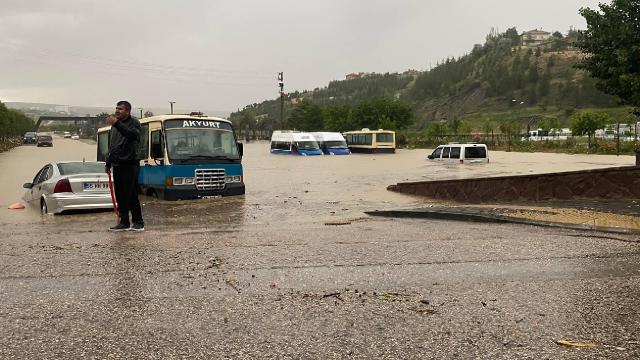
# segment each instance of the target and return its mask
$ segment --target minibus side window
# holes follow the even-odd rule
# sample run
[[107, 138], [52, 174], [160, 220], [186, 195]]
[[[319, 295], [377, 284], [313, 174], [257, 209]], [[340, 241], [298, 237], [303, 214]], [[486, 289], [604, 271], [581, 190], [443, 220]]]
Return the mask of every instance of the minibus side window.
[[486, 148], [484, 147], [466, 147], [465, 150], [465, 158], [470, 159], [479, 159], [486, 158]]
[[450, 154], [450, 158], [455, 159], [459, 159], [460, 157], [461, 148], [459, 147], [451, 147]]
[[444, 149], [440, 148], [438, 148], [434, 151], [433, 156], [436, 159], [440, 158], [441, 154], [442, 156], [442, 150]]
[[449, 158], [450, 152], [450, 147], [444, 147], [442, 158]]

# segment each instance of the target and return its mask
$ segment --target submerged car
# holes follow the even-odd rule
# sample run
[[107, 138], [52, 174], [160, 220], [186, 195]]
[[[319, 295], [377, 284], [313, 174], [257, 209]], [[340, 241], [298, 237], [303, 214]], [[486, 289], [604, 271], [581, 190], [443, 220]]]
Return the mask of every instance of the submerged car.
[[52, 136], [50, 135], [38, 135], [36, 145], [38, 147], [53, 147]]
[[55, 162], [47, 164], [39, 170], [32, 181], [24, 184], [23, 188], [27, 189], [23, 197], [26, 202], [40, 208], [43, 214], [59, 214], [65, 211], [74, 210], [103, 209], [113, 209], [109, 186], [108, 175], [104, 172], [105, 162], [90, 162], [76, 161], [74, 162]]
[[37, 134], [34, 132], [26, 132], [24, 135], [22, 140], [23, 144], [36, 144], [37, 140]]
[[70, 139], [77, 140], [79, 139], [79, 135], [78, 134], [74, 134], [70, 137], [72, 138]]

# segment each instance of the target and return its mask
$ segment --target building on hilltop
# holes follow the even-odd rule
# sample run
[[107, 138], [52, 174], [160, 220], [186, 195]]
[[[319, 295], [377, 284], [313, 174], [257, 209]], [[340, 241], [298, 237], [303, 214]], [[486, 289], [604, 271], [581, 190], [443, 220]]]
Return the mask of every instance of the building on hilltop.
[[540, 29], [530, 30], [525, 32], [520, 36], [521, 40], [521, 44], [524, 46], [538, 46], [543, 44], [547, 42], [551, 37], [551, 33], [544, 31]]
[[352, 80], [361, 78], [370, 74], [371, 73], [359, 72], [355, 73], [355, 72], [346, 75], [346, 80]]

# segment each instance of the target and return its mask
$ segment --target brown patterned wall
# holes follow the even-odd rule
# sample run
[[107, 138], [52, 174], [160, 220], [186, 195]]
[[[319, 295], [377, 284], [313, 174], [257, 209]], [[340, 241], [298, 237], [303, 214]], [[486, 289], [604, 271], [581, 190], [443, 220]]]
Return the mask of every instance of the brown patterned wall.
[[399, 183], [388, 187], [387, 190], [403, 193], [424, 196], [436, 199], [441, 199], [469, 203], [497, 202], [508, 201], [529, 201], [582, 199], [640, 199], [640, 167], [617, 167], [615, 168], [599, 169], [569, 172], [514, 176], [495, 177], [474, 179], [466, 179]]

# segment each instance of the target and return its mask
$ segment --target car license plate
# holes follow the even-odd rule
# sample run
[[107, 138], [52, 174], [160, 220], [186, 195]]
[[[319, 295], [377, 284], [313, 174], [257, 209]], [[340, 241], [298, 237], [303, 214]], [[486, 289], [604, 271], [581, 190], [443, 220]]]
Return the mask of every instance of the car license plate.
[[108, 190], [108, 183], [96, 182], [83, 182], [83, 191], [99, 191]]

